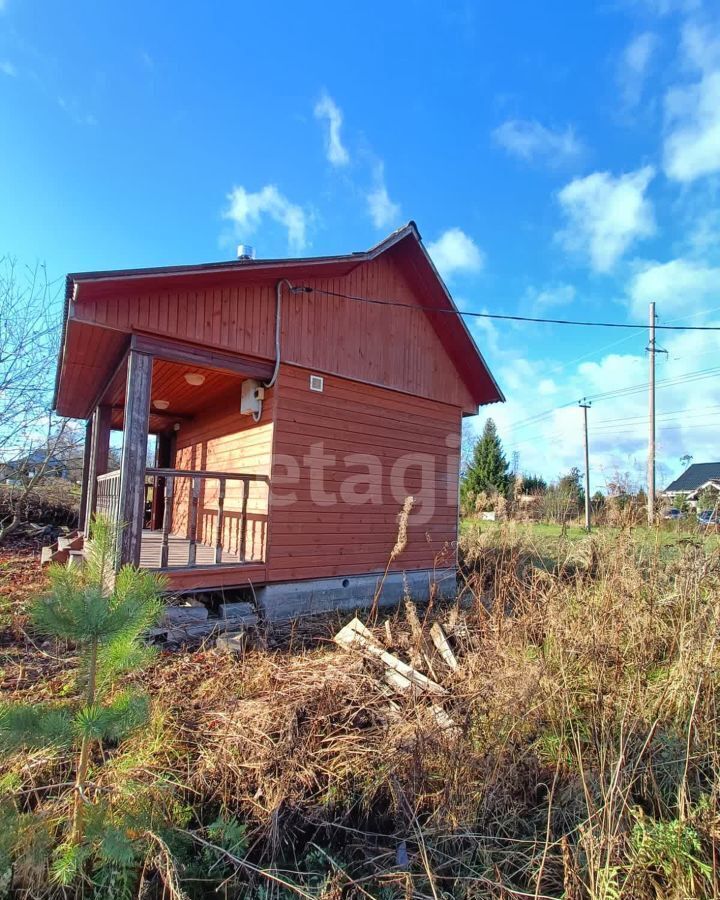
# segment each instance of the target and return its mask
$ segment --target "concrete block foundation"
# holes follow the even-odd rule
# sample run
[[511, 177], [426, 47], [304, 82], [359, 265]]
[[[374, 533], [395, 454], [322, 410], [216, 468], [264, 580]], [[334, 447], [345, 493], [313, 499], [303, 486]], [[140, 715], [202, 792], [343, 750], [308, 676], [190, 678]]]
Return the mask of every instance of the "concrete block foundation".
[[[376, 591], [382, 580], [382, 573], [370, 574], [265, 585], [256, 589], [258, 607], [267, 621], [278, 622], [335, 611], [350, 611], [368, 609], [371, 605]], [[400, 572], [389, 573], [382, 586], [378, 606], [384, 608], [396, 606], [407, 593], [415, 602], [422, 603], [428, 601], [432, 583], [437, 584], [437, 597], [444, 599], [452, 599], [457, 593], [457, 575], [454, 567], [437, 570], [417, 570], [404, 573]]]

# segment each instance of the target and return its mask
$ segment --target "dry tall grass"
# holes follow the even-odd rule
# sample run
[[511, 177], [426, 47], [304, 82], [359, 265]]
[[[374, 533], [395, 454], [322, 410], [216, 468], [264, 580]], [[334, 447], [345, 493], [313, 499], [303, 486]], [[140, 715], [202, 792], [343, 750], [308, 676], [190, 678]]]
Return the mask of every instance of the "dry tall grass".
[[[720, 607], [720, 559], [691, 544], [669, 555], [625, 536], [606, 541], [594, 536], [550, 559], [528, 544], [522, 532], [506, 529], [498, 539], [472, 538], [464, 549], [464, 587], [456, 607], [419, 610], [422, 630], [439, 619], [450, 633], [460, 665], [454, 674], [431, 658], [425, 671], [448, 689], [442, 705], [456, 727], [441, 727], [428, 698], [397, 694], [382, 680], [382, 668], [320, 640], [303, 650], [252, 650], [240, 659], [208, 651], [167, 656], [145, 679], [164, 720], [148, 738], [150, 749], [126, 748], [132, 763], [117, 766], [117, 778], [170, 790], [185, 811], [164, 842], [174, 857], [173, 882], [188, 895], [233, 897], [514, 898], [697, 898], [720, 896], [718, 865], [720, 763], [717, 715]], [[417, 611], [407, 606], [374, 632], [390, 651], [419, 665]], [[242, 838], [229, 845], [218, 822], [242, 825]], [[37, 790], [38, 769], [19, 768], [22, 785]], [[53, 761], [42, 777], [66, 780]]]

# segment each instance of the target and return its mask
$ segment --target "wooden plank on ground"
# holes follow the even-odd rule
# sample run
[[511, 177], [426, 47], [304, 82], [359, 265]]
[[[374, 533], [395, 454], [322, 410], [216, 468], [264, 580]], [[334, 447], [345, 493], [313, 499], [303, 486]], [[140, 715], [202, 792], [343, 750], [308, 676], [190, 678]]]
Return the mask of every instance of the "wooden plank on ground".
[[418, 687], [430, 693], [441, 695], [448, 693], [444, 688], [409, 665], [388, 652], [375, 642], [374, 635], [355, 617], [335, 635], [334, 639], [336, 643], [345, 648], [379, 660], [390, 670], [401, 675]]
[[430, 634], [433, 642], [445, 663], [455, 672], [458, 668], [458, 663], [441, 625], [435, 621], [430, 630]]

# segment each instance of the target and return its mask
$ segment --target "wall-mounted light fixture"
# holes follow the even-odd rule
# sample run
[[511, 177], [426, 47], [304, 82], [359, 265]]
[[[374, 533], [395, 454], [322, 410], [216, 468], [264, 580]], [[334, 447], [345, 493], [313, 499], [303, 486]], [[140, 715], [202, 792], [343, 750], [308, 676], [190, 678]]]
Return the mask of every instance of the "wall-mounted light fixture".
[[153, 401], [153, 406], [160, 410], [164, 410], [168, 408], [170, 404], [167, 400], [158, 399]]
[[185, 373], [184, 377], [187, 383], [193, 386], [199, 386], [203, 384], [205, 380], [205, 375], [195, 372], [189, 372]]

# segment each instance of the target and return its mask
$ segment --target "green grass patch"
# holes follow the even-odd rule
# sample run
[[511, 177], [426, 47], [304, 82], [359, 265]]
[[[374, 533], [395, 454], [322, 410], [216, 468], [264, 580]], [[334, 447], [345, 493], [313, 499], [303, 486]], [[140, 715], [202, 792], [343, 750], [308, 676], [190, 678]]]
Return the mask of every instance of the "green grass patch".
[[[475, 519], [463, 519], [460, 527], [462, 536], [483, 536], [491, 542], [502, 540], [503, 536], [512, 535], [524, 541], [529, 545], [545, 552], [557, 549], [563, 544], [579, 542], [587, 538], [588, 533], [583, 526], [576, 524], [564, 526], [559, 524], [542, 522], [530, 523], [511, 521], [504, 522]], [[664, 522], [655, 527], [635, 526], [624, 529], [615, 526], [597, 525], [592, 527], [591, 534], [613, 539], [624, 537], [647, 549], [663, 549], [683, 547], [692, 542], [710, 551], [720, 547], [720, 534], [683, 522]]]

